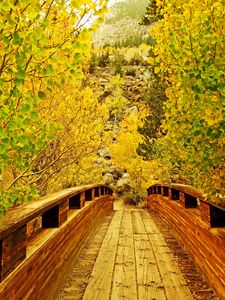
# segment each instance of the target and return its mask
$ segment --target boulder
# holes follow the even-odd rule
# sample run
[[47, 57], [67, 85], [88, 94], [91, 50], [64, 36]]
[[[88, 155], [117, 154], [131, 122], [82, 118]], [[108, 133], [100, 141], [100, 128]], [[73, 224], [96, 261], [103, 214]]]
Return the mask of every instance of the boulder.
[[111, 158], [110, 152], [109, 149], [105, 148], [107, 149], [102, 149], [98, 150], [98, 152], [99, 156], [107, 160], [110, 160]]
[[114, 183], [114, 179], [112, 174], [110, 173], [105, 173], [103, 176], [104, 185], [105, 184], [110, 184]]
[[116, 188], [117, 192], [123, 194], [121, 193], [127, 192], [131, 190], [130, 175], [128, 173], [124, 173], [126, 174], [123, 174], [122, 178], [118, 180], [116, 184]]

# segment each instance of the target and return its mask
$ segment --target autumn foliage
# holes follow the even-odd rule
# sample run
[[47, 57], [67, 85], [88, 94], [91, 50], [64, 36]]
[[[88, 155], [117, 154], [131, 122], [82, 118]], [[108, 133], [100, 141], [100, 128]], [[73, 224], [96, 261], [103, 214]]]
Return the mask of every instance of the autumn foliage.
[[[91, 25], [85, 26], [89, 21], [91, 17], [95, 16], [95, 22], [105, 9], [106, 1], [67, 1], [49, 0], [45, 1], [35, 0], [30, 1], [4, 0], [0, 2], [0, 126], [0, 168], [1, 184], [0, 215], [4, 213], [7, 208], [32, 199], [39, 192], [44, 193], [49, 190], [60, 189], [65, 181], [70, 181], [71, 177], [76, 177], [72, 182], [77, 183], [82, 181], [78, 174], [78, 170], [85, 156], [87, 156], [87, 165], [99, 142], [98, 138], [104, 118], [104, 113], [95, 99], [91, 90], [87, 88], [83, 89], [81, 87], [89, 54]], [[90, 133], [90, 122], [96, 119], [99, 114], [99, 123], [94, 125], [92, 133]], [[73, 163], [75, 167], [69, 172], [66, 168]], [[60, 180], [62, 174], [67, 174], [69, 179]], [[57, 180], [53, 179], [58, 174]]]
[[[225, 93], [224, 78], [225, 48], [224, 44], [225, 28], [225, 6], [223, 0], [213, 1], [209, 0], [203, 1], [194, 0], [188, 1], [156, 0], [157, 11], [161, 16], [159, 21], [151, 28], [151, 33], [157, 42], [154, 48], [155, 62], [155, 73], [159, 74], [167, 84], [166, 94], [168, 99], [165, 105], [165, 117], [162, 127], [165, 133], [158, 141], [158, 149], [162, 163], [162, 170], [165, 170], [165, 165], [177, 174], [204, 191], [211, 194], [212, 199], [225, 197], [225, 162], [224, 158], [225, 148]], [[162, 172], [160, 176], [164, 176], [169, 172]], [[168, 177], [173, 178], [171, 172]]]

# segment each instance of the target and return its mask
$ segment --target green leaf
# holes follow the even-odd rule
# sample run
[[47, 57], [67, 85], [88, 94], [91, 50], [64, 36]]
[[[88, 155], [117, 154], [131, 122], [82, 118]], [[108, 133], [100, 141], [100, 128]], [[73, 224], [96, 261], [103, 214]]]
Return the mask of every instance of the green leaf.
[[26, 76], [26, 71], [23, 69], [19, 69], [17, 74], [17, 78], [22, 79], [24, 79]]
[[44, 71], [44, 74], [47, 76], [54, 75], [55, 73], [55, 71], [52, 65], [50, 63]]
[[[28, 110], [29, 112], [31, 107], [30, 104], [27, 103], [25, 104], [21, 107], [21, 111], [24, 113], [28, 112]], [[24, 123], [24, 122], [23, 121], [23, 123]]]
[[0, 154], [4, 154], [7, 149], [7, 145], [5, 142], [4, 144], [2, 140], [1, 142], [0, 149]]
[[32, 120], [38, 120], [38, 113], [36, 111], [32, 111], [30, 115], [31, 115]]
[[81, 59], [81, 54], [79, 53], [75, 53], [74, 58], [76, 61], [80, 61]]
[[44, 28], [48, 27], [50, 25], [50, 21], [47, 17], [46, 20], [45, 18], [42, 24]]
[[8, 135], [7, 131], [6, 131], [2, 128], [0, 126], [0, 137], [4, 139], [5, 137], [6, 139]]
[[24, 79], [16, 78], [15, 80], [14, 78], [14, 83], [16, 86], [20, 86], [24, 85]]
[[13, 35], [13, 39], [12, 40], [13, 44], [18, 45], [22, 45], [22, 40], [16, 31], [15, 33], [14, 31]]
[[0, 3], [0, 9], [4, 10], [5, 11], [10, 11], [10, 5], [5, 1], [1, 2]]
[[45, 99], [46, 95], [43, 91], [39, 91], [38, 93], [38, 97], [41, 99]]

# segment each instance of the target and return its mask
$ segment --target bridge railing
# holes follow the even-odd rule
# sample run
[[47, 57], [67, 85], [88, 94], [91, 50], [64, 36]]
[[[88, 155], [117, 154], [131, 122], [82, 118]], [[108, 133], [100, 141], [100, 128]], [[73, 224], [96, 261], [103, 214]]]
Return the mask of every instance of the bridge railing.
[[193, 187], [179, 184], [165, 185], [156, 184], [148, 187], [148, 193], [147, 204], [148, 208], [157, 212], [178, 234], [177, 235], [188, 250], [211, 284], [221, 299], [225, 300], [225, 209], [215, 204], [205, 200], [204, 195], [199, 191]]
[[0, 225], [0, 283], [18, 266], [26, 259], [28, 251], [28, 245], [30, 240], [36, 238], [35, 242], [37, 243], [38, 234], [44, 230], [50, 228], [60, 228], [67, 220], [71, 211], [82, 209], [86, 205], [87, 201], [91, 201], [102, 196], [112, 196], [113, 192], [111, 188], [103, 185], [86, 185], [86, 186], [71, 188], [49, 195], [37, 201], [22, 205], [12, 209], [9, 209], [5, 217], [4, 216]]
[[149, 187], [147, 191], [148, 191], [148, 195], [158, 194], [168, 198], [170, 200], [179, 202], [184, 209], [198, 208], [200, 211], [202, 220], [211, 228], [221, 227], [225, 227], [225, 208], [217, 205], [214, 203], [205, 200], [204, 195], [198, 190], [194, 187], [180, 184], [164, 185], [155, 184]]

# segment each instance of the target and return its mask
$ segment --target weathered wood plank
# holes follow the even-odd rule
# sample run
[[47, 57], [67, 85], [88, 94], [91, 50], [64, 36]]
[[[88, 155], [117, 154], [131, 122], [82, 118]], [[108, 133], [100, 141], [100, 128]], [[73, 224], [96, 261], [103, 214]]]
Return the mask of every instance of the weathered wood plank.
[[153, 299], [166, 299], [165, 290], [161, 278], [153, 251], [150, 247], [148, 238], [147, 234], [145, 236], [146, 240], [140, 240], [140, 235], [135, 235], [135, 249], [136, 259], [137, 275], [137, 279], [138, 293], [139, 299], [148, 300]]
[[110, 299], [137, 299], [136, 271], [133, 236], [132, 225], [131, 211], [125, 209], [123, 216], [121, 224], [119, 240], [116, 261], [112, 285], [112, 291]]
[[[179, 269], [175, 259], [171, 253], [161, 233], [158, 230], [158, 234], [154, 233], [155, 234], [148, 234], [149, 240], [152, 246], [157, 264], [162, 280], [163, 285], [165, 289], [166, 296], [168, 300], [181, 299], [189, 300], [193, 299], [189, 289], [185, 280]], [[144, 222], [146, 224], [152, 225], [153, 221], [149, 216], [149, 218], [145, 217]]]
[[88, 284], [83, 297], [83, 300], [91, 300], [89, 299], [98, 300], [104, 300], [109, 299], [112, 278], [116, 255], [117, 246], [119, 237], [120, 225], [123, 213], [122, 211], [117, 211], [114, 216], [108, 229], [98, 256]]
[[133, 210], [131, 211], [132, 219], [133, 233], [136, 234], [142, 234], [142, 233], [146, 234], [146, 230], [143, 222], [142, 217], [140, 214], [141, 210]]
[[[138, 297], [139, 299], [148, 300], [155, 299], [162, 300], [166, 299], [165, 291], [158, 268], [153, 249], [151, 244], [150, 244], [148, 236], [142, 216], [142, 210], [132, 210], [132, 219], [134, 235], [134, 239], [135, 255], [136, 263], [137, 283]], [[156, 230], [155, 224], [152, 222], [152, 228], [150, 228], [150, 222], [149, 224], [148, 230], [155, 234]], [[149, 214], [145, 216], [149, 219]]]
[[23, 227], [14, 232], [10, 235], [3, 239], [0, 244], [1, 248], [0, 251], [0, 281], [1, 281], [17, 267], [26, 257], [26, 226], [23, 226]]

